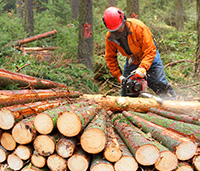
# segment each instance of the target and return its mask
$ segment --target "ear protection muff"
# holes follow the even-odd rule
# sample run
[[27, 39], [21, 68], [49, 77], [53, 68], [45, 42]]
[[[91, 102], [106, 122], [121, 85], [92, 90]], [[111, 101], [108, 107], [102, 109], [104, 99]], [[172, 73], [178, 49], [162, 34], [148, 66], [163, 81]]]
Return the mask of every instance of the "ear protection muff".
[[120, 17], [123, 18], [121, 19], [125, 21], [127, 19], [125, 13], [123, 11], [119, 10], [118, 11], [119, 15], [120, 13]]

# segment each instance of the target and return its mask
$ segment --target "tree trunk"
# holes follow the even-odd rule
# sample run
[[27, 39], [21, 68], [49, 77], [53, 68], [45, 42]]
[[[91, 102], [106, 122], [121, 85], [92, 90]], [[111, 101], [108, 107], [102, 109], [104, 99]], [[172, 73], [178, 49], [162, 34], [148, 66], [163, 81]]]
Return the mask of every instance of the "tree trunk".
[[80, 141], [81, 147], [82, 145], [83, 150], [89, 153], [95, 154], [99, 153], [105, 148], [106, 142], [106, 113], [103, 109], [99, 114], [95, 116], [95, 117], [89, 124], [85, 129], [82, 135], [81, 136]]
[[183, 9], [183, 4], [182, 0], [176, 0], [175, 2], [176, 6], [175, 4], [176, 16], [176, 29], [179, 30], [183, 30], [184, 28], [184, 24]]
[[[134, 124], [138, 126], [140, 128], [145, 132], [147, 133], [151, 133], [152, 137], [168, 148], [175, 153], [179, 160], [188, 160], [193, 157], [197, 149], [197, 144], [194, 143], [190, 140], [172, 131], [168, 130], [165, 128], [157, 125], [139, 117], [132, 114], [128, 112], [123, 112], [123, 113], [126, 117], [128, 119]], [[187, 153], [185, 152], [186, 150], [187, 152]]]
[[194, 117], [186, 115], [184, 115], [176, 113], [165, 111], [160, 109], [152, 108], [151, 107], [150, 112], [151, 112], [162, 116], [167, 118], [180, 121], [188, 123], [197, 124], [195, 125], [200, 125], [200, 119], [197, 115], [196, 118], [194, 115]]
[[23, 169], [21, 168], [25, 165], [24, 164], [23, 160], [19, 158], [16, 154], [12, 153], [13, 154], [8, 155], [7, 162], [10, 168], [14, 170], [18, 170]]
[[58, 170], [62, 171], [67, 170], [67, 160], [64, 159], [60, 156], [56, 154], [52, 154], [54, 155], [50, 155], [47, 160], [47, 165], [51, 171], [58, 171]]
[[108, 7], [113, 6], [115, 7], [116, 5], [116, 1], [114, 0], [108, 0]]
[[197, 14], [197, 48], [196, 52], [195, 67], [195, 74], [198, 80], [200, 77], [200, 0], [196, 0]]
[[42, 168], [45, 166], [46, 162], [46, 158], [43, 156], [37, 153], [39, 152], [35, 151], [34, 151], [31, 157], [31, 162], [35, 167]]
[[106, 97], [102, 95], [94, 95], [84, 94], [82, 97], [86, 99], [94, 99], [97, 103], [101, 104], [104, 109], [108, 111], [109, 110], [116, 112], [127, 110], [135, 111], [140, 112], [148, 112], [152, 107], [157, 108], [160, 106], [154, 99], [144, 98], [133, 98], [129, 97], [113, 96], [106, 96]]
[[109, 122], [107, 122], [107, 142], [106, 146], [104, 150], [104, 156], [107, 160], [111, 162], [115, 162], [119, 160], [122, 156], [122, 152], [119, 145], [117, 138], [116, 133], [115, 133], [111, 123]]
[[78, 21], [76, 20], [78, 20], [79, 8], [79, 0], [71, 0], [71, 16], [72, 20]]
[[9, 151], [13, 151], [16, 147], [16, 142], [11, 134], [7, 132], [4, 132], [1, 136], [1, 137], [0, 141], [2, 146], [7, 150]]
[[25, 103], [38, 101], [41, 100], [53, 99], [57, 98], [72, 97], [76, 97], [80, 96], [79, 92], [68, 91], [64, 90], [58, 90], [54, 89], [54, 90], [49, 89], [45, 90], [41, 89], [42, 90], [0, 90], [0, 105], [3, 106], [7, 106], [15, 104]]
[[78, 56], [79, 62], [83, 64], [88, 68], [92, 70], [93, 68], [93, 59], [92, 61], [93, 53], [93, 23], [92, 0], [79, 0], [79, 39], [78, 52]]
[[116, 134], [118, 142], [119, 142], [119, 145], [122, 151], [122, 156], [116, 163], [115, 161], [114, 167], [116, 171], [136, 171], [138, 168], [138, 164], [134, 157], [133, 156], [130, 152], [126, 145], [124, 143], [120, 136], [117, 134]]
[[25, 3], [26, 8], [25, 23], [25, 29], [29, 36], [33, 36], [34, 35], [34, 31], [33, 18], [33, 0], [26, 0]]
[[53, 154], [55, 150], [55, 142], [53, 138], [51, 136], [47, 135], [38, 135], [35, 139], [33, 143], [34, 148], [38, 153], [39, 154], [43, 156], [49, 156]]
[[180, 122], [181, 121], [175, 121], [171, 119], [168, 119], [158, 115], [150, 113], [144, 114], [133, 112], [129, 112], [131, 113], [151, 122], [166, 128], [169, 130], [172, 130], [179, 133], [180, 134], [185, 136], [200, 143], [200, 126], [192, 124]]
[[90, 161], [90, 155], [83, 150], [82, 149], [79, 145], [76, 149], [76, 150], [72, 156], [68, 159], [68, 168], [72, 171], [86, 171], [88, 169]]
[[24, 39], [18, 40], [13, 43], [15, 46], [21, 46], [22, 44], [26, 44], [30, 42], [35, 41], [39, 39], [41, 39], [52, 35], [57, 33], [57, 31], [56, 30], [52, 30], [54, 31], [50, 31], [45, 33], [40, 34], [30, 37]]
[[93, 159], [91, 163], [90, 171], [98, 171], [103, 170], [110, 171], [114, 171], [114, 168], [112, 164], [108, 161], [104, 159], [103, 160], [103, 156], [100, 152], [99, 154], [96, 154]]
[[144, 113], [149, 112], [150, 108], [161, 108], [161, 109], [177, 113], [185, 114], [187, 115], [189, 114], [193, 116], [197, 116], [200, 112], [200, 103], [196, 101], [190, 101], [184, 102], [186, 101], [180, 101], [164, 100], [162, 104], [161, 105], [157, 103], [155, 99], [151, 98], [137, 98], [127, 97], [113, 96], [93, 95], [85, 94], [81, 97], [87, 99], [93, 99], [97, 102], [98, 102], [103, 106], [105, 110], [109, 110], [117, 112], [126, 110], [139, 112]]
[[73, 155], [74, 152], [77, 144], [77, 142], [76, 138], [69, 138], [64, 137], [60, 138], [58, 141], [57, 139], [56, 146], [56, 151], [58, 155], [64, 158], [68, 158]]
[[59, 83], [52, 81], [38, 78], [23, 74], [21, 74], [9, 71], [4, 69], [0, 69], [0, 85], [1, 87], [5, 87], [9, 85], [10, 84], [17, 84], [18, 87], [28, 87], [34, 89], [46, 89], [55, 88], [57, 87], [64, 88], [68, 89], [66, 85], [64, 84]]
[[159, 149], [149, 140], [144, 136], [144, 133], [137, 128], [132, 125], [126, 120], [122, 114], [116, 114], [118, 115], [113, 116], [112, 120], [115, 127], [115, 128], [125, 143], [128, 147], [131, 152], [136, 159], [138, 163], [142, 165], [147, 166], [155, 164], [158, 159], [160, 155], [159, 153]]
[[31, 116], [27, 118], [22, 120], [15, 125], [12, 130], [12, 135], [16, 142], [20, 144], [27, 144], [33, 141], [33, 140], [36, 136], [36, 130], [33, 124], [33, 121], [35, 117], [35, 115]]
[[17, 5], [17, 13], [20, 19], [23, 21], [23, 4], [24, 4], [23, 0], [18, 0], [16, 1]]
[[135, 18], [139, 18], [139, 0], [126, 0], [126, 6], [127, 4], [126, 8], [127, 10], [126, 9], [127, 13], [127, 17]]
[[72, 137], [78, 135], [85, 127], [93, 118], [96, 114], [98, 110], [98, 106], [97, 105], [93, 105], [91, 106], [85, 107], [78, 109], [72, 110], [67, 112], [61, 113], [57, 120], [57, 127], [60, 133], [68, 137]]

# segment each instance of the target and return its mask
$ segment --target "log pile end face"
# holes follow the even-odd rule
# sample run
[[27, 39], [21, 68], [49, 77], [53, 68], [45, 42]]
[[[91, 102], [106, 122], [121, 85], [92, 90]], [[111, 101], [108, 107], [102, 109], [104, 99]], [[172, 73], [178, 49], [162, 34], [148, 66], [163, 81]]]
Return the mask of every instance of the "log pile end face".
[[114, 167], [116, 171], [120, 171], [124, 170], [129, 171], [136, 171], [138, 168], [138, 164], [135, 159], [131, 156], [124, 156], [114, 164]]
[[60, 171], [58, 170], [62, 171], [67, 170], [67, 160], [63, 159], [63, 158], [56, 154], [52, 155], [47, 158], [47, 165], [51, 171]]
[[76, 155], [71, 156], [68, 160], [68, 167], [70, 170], [85, 171], [86, 171], [89, 166], [89, 164], [88, 160], [81, 155], [76, 154]]
[[2, 110], [4, 109], [0, 110], [0, 128], [5, 129], [3, 130], [8, 130], [13, 127], [13, 126], [15, 122], [14, 115], [10, 112], [12, 111], [6, 110]]

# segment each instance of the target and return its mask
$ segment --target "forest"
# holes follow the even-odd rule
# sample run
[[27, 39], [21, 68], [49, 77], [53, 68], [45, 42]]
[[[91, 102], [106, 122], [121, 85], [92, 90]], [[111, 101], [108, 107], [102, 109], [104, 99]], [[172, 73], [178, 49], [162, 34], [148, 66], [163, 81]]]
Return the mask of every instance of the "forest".
[[[105, 61], [105, 35], [107, 31], [102, 21], [103, 13], [108, 6], [115, 6], [123, 9], [129, 18], [132, 13], [137, 13], [139, 19], [145, 23], [150, 29], [157, 41], [166, 76], [168, 80], [176, 92], [180, 100], [199, 100], [200, 92], [199, 72], [198, 39], [198, 14], [199, 2], [194, 0], [178, 0], [174, 1], [152, 0], [147, 1], [141, 0], [134, 1], [104, 0], [100, 1], [72, 0], [33, 0], [12, 0], [8, 1], [4, 0], [0, 0], [0, 33], [1, 37], [0, 42], [0, 68], [19, 73], [50, 80], [65, 84], [72, 90], [78, 90], [83, 93], [115, 95], [120, 95], [120, 82], [110, 74]], [[49, 32], [56, 29], [56, 33], [44, 38], [40, 39], [20, 45], [16, 45], [15, 42], [33, 36]], [[85, 26], [90, 30], [89, 34], [89, 39], [82, 37], [82, 23], [89, 20], [92, 25]], [[9, 90], [20, 89], [17, 85], [11, 84], [5, 87], [0, 87], [3, 90]], [[125, 58], [119, 54], [118, 59], [121, 68], [123, 69]], [[44, 49], [40, 51], [33, 51], [23, 50], [35, 47]], [[131, 11], [130, 6], [137, 7]]]

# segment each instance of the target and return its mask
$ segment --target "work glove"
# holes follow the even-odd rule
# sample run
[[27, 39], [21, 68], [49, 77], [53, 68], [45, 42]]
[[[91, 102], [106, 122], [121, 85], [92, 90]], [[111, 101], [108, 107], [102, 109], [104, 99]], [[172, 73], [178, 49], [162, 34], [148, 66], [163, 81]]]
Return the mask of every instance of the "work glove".
[[131, 74], [135, 74], [135, 78], [144, 78], [146, 75], [146, 69], [144, 68], [139, 68], [141, 67], [138, 68], [135, 70], [131, 72]]
[[123, 83], [126, 79], [126, 76], [125, 78], [122, 74], [119, 78], [120, 83], [123, 84]]

